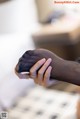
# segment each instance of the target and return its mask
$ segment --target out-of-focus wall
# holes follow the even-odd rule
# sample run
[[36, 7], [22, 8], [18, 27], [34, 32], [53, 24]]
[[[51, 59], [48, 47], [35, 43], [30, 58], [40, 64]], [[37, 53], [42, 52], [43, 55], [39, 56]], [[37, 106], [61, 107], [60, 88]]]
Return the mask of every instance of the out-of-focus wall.
[[33, 28], [34, 26], [34, 29], [37, 22], [37, 20], [36, 9], [34, 0], [10, 0], [10, 1], [3, 3], [0, 4], [0, 34], [7, 33], [22, 33], [31, 32], [31, 31]]
[[53, 11], [54, 7], [53, 6], [54, 3], [53, 0], [35, 0], [36, 2], [38, 13], [39, 20], [40, 22], [44, 22], [49, 14], [49, 13]]
[[[38, 15], [39, 22], [45, 22], [47, 18], [52, 11], [54, 12], [56, 10], [61, 10], [69, 13], [72, 11], [70, 10], [79, 11], [80, 13], [80, 4], [55, 4], [54, 1], [56, 0], [35, 0], [36, 2], [38, 13], [37, 11]], [[63, 1], [65, 0], [61, 0]]]
[[15, 102], [19, 95], [23, 94], [25, 92], [25, 88], [28, 88], [33, 85], [33, 81], [31, 80], [19, 80], [19, 79], [16, 75], [14, 71], [14, 69], [19, 59], [23, 53], [27, 50], [31, 50], [35, 48], [34, 44], [31, 37], [33, 30], [35, 31], [37, 28], [37, 20], [35, 4], [34, 0], [11, 0], [5, 3], [0, 4], [0, 103], [1, 103], [3, 107], [7, 108], [9, 107]]
[[18, 8], [17, 10], [18, 5], [18, 1], [14, 0], [15, 1], [10, 1], [0, 4], [0, 34], [3, 33], [9, 33], [16, 32], [17, 31], [17, 27], [18, 25], [17, 21], [18, 15], [17, 17], [18, 12]]

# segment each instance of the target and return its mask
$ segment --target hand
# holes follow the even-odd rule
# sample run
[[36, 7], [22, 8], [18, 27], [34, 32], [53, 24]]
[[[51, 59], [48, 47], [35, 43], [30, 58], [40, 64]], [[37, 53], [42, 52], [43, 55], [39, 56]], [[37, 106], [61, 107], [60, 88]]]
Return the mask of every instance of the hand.
[[54, 79], [58, 79], [58, 80], [63, 78], [64, 77], [63, 73], [64, 75], [66, 71], [65, 68], [66, 70], [65, 66], [64, 68], [65, 64], [64, 60], [56, 55], [52, 52], [48, 50], [42, 49], [35, 49], [37, 50], [33, 50], [25, 52], [21, 58], [20, 58], [18, 63], [15, 69], [17, 70], [15, 71], [19, 73], [24, 72], [30, 72], [30, 69], [40, 60], [44, 58], [47, 60], [49, 59], [47, 58], [51, 58], [52, 60], [51, 65], [50, 63], [51, 67], [53, 67], [51, 71], [51, 77], [49, 78]]
[[[16, 67], [15, 70], [16, 73], [20, 74], [20, 73], [23, 73], [23, 72], [31, 72], [32, 70], [29, 69], [32, 69], [33, 66], [34, 66], [36, 72], [38, 72], [38, 75], [36, 74], [34, 79], [40, 79], [39, 73], [40, 71], [36, 71], [36, 68], [35, 67], [38, 67], [37, 69], [39, 70], [38, 68], [42, 68], [43, 70], [40, 70], [44, 72], [41, 76], [43, 81], [42, 82], [46, 81], [45, 82], [48, 82], [49, 81], [49, 78], [51, 79], [53, 79], [54, 82], [54, 79], [59, 80], [59, 81], [64, 81], [69, 83], [72, 83], [80, 86], [80, 64], [79, 63], [73, 62], [72, 61], [68, 61], [61, 58], [56, 55], [52, 52], [48, 50], [45, 50], [45, 49], [36, 49], [36, 50], [31, 50], [31, 51], [28, 51], [24, 53], [23, 56], [19, 59], [19, 61]], [[40, 62], [39, 60], [41, 60], [41, 59], [45, 58], [46, 60], [48, 60], [48, 58], [51, 58], [52, 60], [50, 65], [51, 67], [48, 66], [49, 64], [46, 63], [45, 60], [44, 63], [43, 63], [44, 65], [43, 66], [42, 65], [39, 65], [39, 63], [38, 64], [36, 64], [38, 61]], [[42, 67], [44, 67], [45, 63], [48, 65], [46, 67], [45, 69], [43, 68]], [[47, 79], [45, 77], [47, 75], [48, 78]], [[42, 66], [42, 67], [39, 67], [39, 66]], [[49, 63], [49, 61], [47, 61]], [[24, 77], [21, 77], [24, 78]], [[44, 84], [44, 83], [41, 83]], [[52, 67], [54, 67], [52, 68]], [[50, 71], [48, 72], [48, 71]], [[32, 75], [32, 73], [31, 74]], [[44, 79], [46, 79], [44, 80]], [[35, 64], [36, 64], [36, 65]], [[35, 66], [34, 65], [35, 65]], [[39, 65], [39, 66], [38, 66]], [[48, 70], [48, 71], [47, 71]], [[47, 72], [47, 73], [46, 73]], [[48, 75], [47, 75], [48, 74]], [[50, 77], [49, 77], [50, 76]], [[38, 78], [39, 77], [39, 78]], [[49, 84], [49, 83], [48, 83]], [[52, 83], [51, 84], [52, 84]]]
[[[44, 86], [44, 87], [48, 87], [54, 84], [55, 82], [55, 80], [50, 80], [50, 78], [52, 67], [51, 68], [50, 64], [52, 60], [50, 57], [47, 61], [44, 57], [43, 59], [39, 60], [30, 70], [30, 77], [35, 80], [33, 81], [37, 84]], [[38, 72], [37, 73], [37, 71], [38, 71]]]

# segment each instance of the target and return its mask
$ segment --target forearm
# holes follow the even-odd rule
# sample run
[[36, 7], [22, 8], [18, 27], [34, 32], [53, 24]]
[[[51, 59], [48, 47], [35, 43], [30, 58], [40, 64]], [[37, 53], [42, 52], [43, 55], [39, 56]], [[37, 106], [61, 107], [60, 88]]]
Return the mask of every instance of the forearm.
[[[76, 62], [63, 60], [62, 63], [59, 64], [62, 65], [61, 70], [60, 69], [57, 71], [61, 72], [57, 74], [59, 75], [56, 75], [58, 80], [63, 81], [70, 83], [75, 84], [80, 86], [80, 64]], [[54, 69], [52, 74], [54, 75]], [[53, 65], [53, 67], [54, 67], [54, 66]]]
[[80, 64], [76, 62], [68, 61], [67, 62], [67, 73], [66, 78], [67, 76], [66, 81], [68, 82], [79, 85], [80, 87]]

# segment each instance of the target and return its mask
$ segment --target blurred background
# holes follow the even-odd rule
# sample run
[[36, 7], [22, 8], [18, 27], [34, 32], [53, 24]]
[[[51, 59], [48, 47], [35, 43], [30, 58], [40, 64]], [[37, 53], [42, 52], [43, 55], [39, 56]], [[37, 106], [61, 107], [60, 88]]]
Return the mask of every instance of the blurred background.
[[[50, 50], [55, 53], [59, 56], [67, 60], [76, 60], [79, 56], [80, 58], [80, 4], [56, 4], [55, 5], [54, 0], [0, 0], [0, 112], [4, 111], [8, 112], [8, 118], [11, 119], [66, 119], [79, 119], [80, 117], [77, 116], [79, 112], [79, 104], [78, 102], [79, 98], [79, 94], [80, 88], [77, 86], [70, 84], [62, 82], [58, 82], [51, 87], [47, 89], [39, 87], [34, 84], [33, 80], [19, 80], [17, 76], [16, 76], [14, 72], [14, 68], [17, 64], [18, 60], [26, 50], [28, 50], [38, 48], [44, 48]], [[68, 111], [69, 113], [66, 112]]]

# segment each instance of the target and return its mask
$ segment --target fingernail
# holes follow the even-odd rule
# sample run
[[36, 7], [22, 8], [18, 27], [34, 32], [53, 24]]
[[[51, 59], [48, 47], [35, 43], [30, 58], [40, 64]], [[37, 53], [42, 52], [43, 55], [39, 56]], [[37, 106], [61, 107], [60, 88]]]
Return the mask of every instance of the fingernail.
[[50, 70], [52, 70], [52, 68], [53, 67], [49, 66]]
[[50, 58], [47, 60], [51, 62], [53, 60]]
[[46, 61], [45, 57], [44, 59], [43, 57], [42, 61]]

